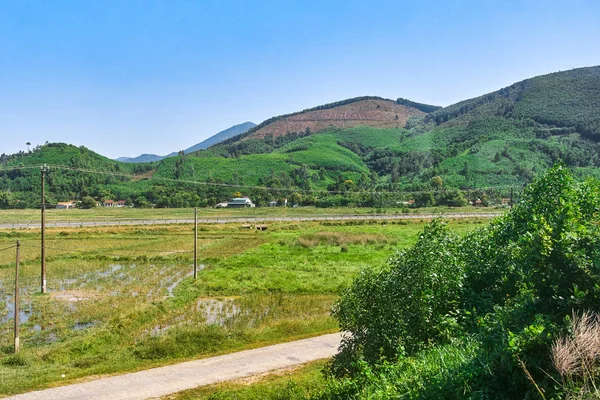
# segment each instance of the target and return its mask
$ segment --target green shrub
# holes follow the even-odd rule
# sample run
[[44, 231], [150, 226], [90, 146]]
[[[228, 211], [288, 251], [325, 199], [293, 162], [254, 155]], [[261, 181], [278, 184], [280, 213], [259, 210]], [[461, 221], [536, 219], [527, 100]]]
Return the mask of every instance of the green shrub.
[[344, 340], [342, 353], [349, 352], [358, 352], [372, 363], [380, 358], [394, 359], [405, 351], [409, 354], [436, 343], [445, 342], [454, 334], [457, 327], [456, 316], [463, 272], [463, 266], [454, 253], [459, 238], [451, 233], [444, 222], [436, 219], [421, 233], [415, 246], [409, 250], [400, 252], [391, 258], [388, 267], [380, 271], [363, 271], [350, 288], [345, 291], [333, 311], [333, 315], [338, 319], [342, 330], [353, 333]]
[[[350, 332], [331, 368], [333, 374], [346, 376], [342, 381], [332, 380], [328, 387], [330, 398], [399, 397], [399, 393], [409, 398], [535, 398], [542, 391], [547, 398], [558, 398], [563, 395], [560, 377], [551, 362], [551, 347], [554, 339], [567, 333], [571, 313], [600, 309], [600, 234], [598, 217], [600, 210], [600, 184], [596, 181], [576, 182], [564, 166], [557, 165], [528, 187], [513, 210], [486, 227], [477, 230], [460, 239], [452, 235], [440, 221], [434, 221], [424, 230], [415, 246], [394, 256], [387, 267], [378, 272], [364, 271], [343, 294], [333, 312], [341, 328]], [[398, 374], [407, 374], [413, 363], [451, 343], [467, 340], [476, 353], [468, 363], [456, 364], [449, 377], [451, 384], [437, 386], [430, 375], [416, 372], [418, 378], [402, 392]], [[450, 395], [444, 387], [452, 387], [456, 395]], [[339, 388], [346, 397], [336, 396]]]

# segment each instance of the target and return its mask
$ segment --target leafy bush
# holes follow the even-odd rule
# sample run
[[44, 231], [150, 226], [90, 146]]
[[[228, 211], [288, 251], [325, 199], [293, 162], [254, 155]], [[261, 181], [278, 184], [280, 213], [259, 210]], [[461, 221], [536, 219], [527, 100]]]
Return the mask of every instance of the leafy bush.
[[[394, 359], [405, 351], [411, 354], [435, 343], [447, 342], [454, 333], [457, 326], [454, 316], [457, 311], [463, 268], [454, 253], [458, 238], [450, 232], [442, 221], [434, 221], [420, 235], [416, 245], [409, 250], [400, 252], [390, 259], [388, 267], [381, 271], [364, 271], [344, 293], [333, 311], [333, 315], [338, 319], [342, 330], [353, 333], [344, 339], [342, 353], [358, 353], [371, 363], [381, 359]], [[342, 354], [339, 358], [344, 358], [347, 354]]]
[[[441, 222], [435, 221], [425, 229], [414, 247], [393, 257], [387, 267], [377, 272], [364, 271], [342, 296], [334, 311], [342, 329], [350, 332], [331, 368], [336, 376], [345, 375], [344, 392], [358, 397], [384, 381], [396, 391], [395, 374], [406, 373], [402, 368], [441, 346], [467, 340], [475, 342], [476, 354], [470, 362], [458, 367], [452, 374], [464, 378], [459, 389], [466, 398], [525, 398], [543, 393], [550, 398], [563, 395], [562, 387], [555, 383], [561, 379], [551, 362], [551, 348], [554, 339], [568, 331], [569, 316], [574, 312], [600, 309], [600, 251], [596, 245], [600, 240], [598, 217], [600, 210], [600, 185], [598, 181], [576, 182], [564, 166], [558, 165], [528, 187], [514, 209], [488, 226], [459, 239], [450, 233]], [[430, 378], [425, 374], [407, 397], [446, 398], [449, 394], [443, 391], [426, 395], [417, 389]], [[372, 379], [364, 379], [365, 364], [378, 371]], [[328, 390], [336, 387], [340, 381], [332, 381]]]

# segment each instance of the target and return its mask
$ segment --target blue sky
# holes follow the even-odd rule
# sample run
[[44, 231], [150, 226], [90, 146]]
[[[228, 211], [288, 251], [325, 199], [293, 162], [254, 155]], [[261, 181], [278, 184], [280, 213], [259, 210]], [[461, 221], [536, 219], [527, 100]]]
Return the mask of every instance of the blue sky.
[[127, 0], [81, 1], [51, 0], [0, 0], [0, 154], [26, 150], [25, 143], [63, 142], [82, 145], [109, 157], [134, 156], [143, 153], [165, 154], [188, 147], [221, 130], [245, 121], [259, 122], [273, 116], [355, 96], [375, 95], [394, 99], [400, 97], [438, 105], [447, 105], [501, 88], [528, 77], [561, 70], [600, 64], [600, 2], [595, 0], [543, 1], [494, 0], [462, 1], [329, 1]]

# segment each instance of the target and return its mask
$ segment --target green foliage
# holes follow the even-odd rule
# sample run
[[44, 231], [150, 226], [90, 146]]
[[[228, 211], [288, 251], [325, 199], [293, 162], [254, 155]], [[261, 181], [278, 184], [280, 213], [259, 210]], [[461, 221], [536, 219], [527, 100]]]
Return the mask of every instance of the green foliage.
[[436, 204], [439, 205], [455, 207], [461, 207], [466, 206], [468, 202], [466, 198], [464, 197], [463, 193], [455, 189], [451, 189], [446, 191], [438, 193], [437, 199], [436, 200]]
[[435, 204], [435, 199], [432, 193], [430, 192], [423, 192], [416, 194], [414, 197], [414, 205], [417, 207], [429, 207]]
[[[462, 340], [474, 340], [476, 344], [475, 360], [459, 367], [452, 375], [463, 377], [459, 388], [467, 398], [521, 398], [534, 395], [538, 390], [524, 372], [524, 364], [537, 385], [550, 398], [561, 395], [562, 388], [554, 383], [559, 378], [550, 361], [552, 339], [566, 332], [569, 314], [583, 310], [598, 310], [600, 306], [600, 253], [597, 247], [600, 236], [598, 217], [600, 210], [600, 183], [595, 180], [576, 182], [564, 166], [558, 165], [528, 187], [514, 209], [488, 226], [473, 232], [459, 240], [447, 233], [438, 221], [427, 227], [414, 247], [392, 258], [390, 266], [379, 272], [364, 272], [343, 295], [334, 312], [342, 328], [351, 333], [332, 367], [334, 374], [350, 373], [342, 385], [346, 393], [355, 395], [377, 389], [381, 381], [390, 382], [389, 393], [398, 393], [399, 387], [395, 377], [405, 367], [442, 344]], [[444, 398], [449, 396], [444, 390], [425, 396], [416, 384], [410, 391], [412, 397]], [[366, 380], [361, 377], [365, 362], [372, 368], [383, 365], [379, 373]], [[333, 382], [329, 388], [333, 390], [341, 383]], [[382, 363], [399, 359], [392, 365]]]
[[437, 110], [442, 108], [442, 107], [415, 102], [407, 99], [402, 98], [398, 98], [396, 101], [397, 104], [403, 105], [411, 107], [416, 108], [426, 113], [430, 113]]
[[95, 199], [89, 196], [85, 196], [87, 197], [83, 197], [79, 206], [83, 209], [91, 209], [96, 207], [97, 203]]
[[0, 191], [0, 209], [9, 209], [14, 207], [15, 203], [15, 201], [11, 192], [7, 191]]
[[393, 359], [403, 352], [411, 354], [435, 343], [446, 342], [454, 332], [457, 324], [453, 316], [457, 313], [460, 285], [462, 281], [463, 265], [455, 256], [457, 239], [441, 221], [434, 221], [421, 233], [415, 246], [408, 250], [400, 252], [390, 259], [388, 268], [381, 271], [364, 271], [342, 295], [340, 302], [334, 307], [333, 314], [339, 321], [341, 330], [353, 333], [344, 340], [342, 352], [358, 353], [372, 363], [380, 358]]
[[484, 399], [491, 392], [484, 388], [477, 393], [469, 394], [470, 381], [486, 371], [482, 359], [478, 358], [479, 346], [478, 342], [468, 339], [458, 340], [451, 344], [436, 346], [422, 351], [413, 357], [401, 359], [394, 363], [384, 362], [375, 366], [361, 360], [355, 361], [354, 366], [355, 373], [352, 377], [334, 378], [329, 378], [326, 387], [318, 394], [310, 398], [316, 400], [377, 399]]
[[425, 122], [433, 122], [439, 125], [454, 120], [473, 115], [500, 116], [515, 119], [522, 119], [561, 128], [554, 133], [568, 133], [576, 131], [596, 139], [600, 133], [600, 118], [597, 112], [596, 103], [592, 100], [597, 98], [600, 88], [600, 67], [590, 67], [577, 69], [545, 75], [525, 80], [495, 92], [459, 103], [433, 112], [425, 118]]
[[304, 138], [298, 140], [289, 145], [283, 147], [277, 152], [290, 154], [290, 158], [294, 164], [304, 164], [309, 165], [313, 168], [324, 168], [327, 170], [360, 172], [368, 172], [359, 156], [352, 152], [338, 145], [333, 135], [314, 135]]
[[[0, 190], [12, 192], [14, 201], [11, 206], [22, 208], [28, 207], [32, 208], [38, 207], [40, 191], [40, 173], [39, 168], [31, 168], [45, 164], [66, 167], [61, 169], [51, 168], [47, 176], [47, 186], [48, 202], [52, 206], [55, 202], [80, 199], [86, 196], [93, 196], [100, 200], [105, 194], [109, 198], [115, 194], [105, 188], [110, 185], [115, 185], [123, 184], [131, 179], [120, 174], [141, 174], [152, 170], [151, 164], [130, 164], [117, 162], [101, 156], [83, 147], [77, 147], [60, 143], [51, 143], [39, 147], [27, 154], [18, 155], [6, 159], [4, 170], [0, 168]], [[86, 172], [88, 170], [102, 171], [103, 175]], [[15, 167], [24, 167], [16, 170]]]

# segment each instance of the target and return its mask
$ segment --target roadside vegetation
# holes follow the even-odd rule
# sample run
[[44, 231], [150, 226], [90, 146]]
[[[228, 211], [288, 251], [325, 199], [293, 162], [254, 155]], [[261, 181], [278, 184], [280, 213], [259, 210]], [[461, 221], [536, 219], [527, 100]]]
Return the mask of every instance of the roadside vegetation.
[[424, 228], [414, 245], [397, 253], [383, 268], [364, 270], [342, 294], [333, 312], [342, 330], [349, 332], [340, 352], [329, 366], [327, 387], [314, 399], [396, 398], [493, 399], [520, 398], [598, 398], [598, 347], [600, 332], [597, 313], [600, 309], [600, 261], [597, 244], [599, 240], [600, 185], [598, 181], [576, 182], [564, 166], [556, 166], [526, 189], [520, 202], [510, 213], [486, 226], [460, 237], [441, 221], [435, 221]]

